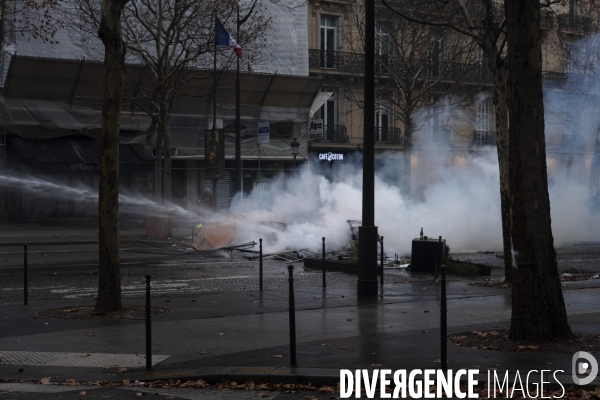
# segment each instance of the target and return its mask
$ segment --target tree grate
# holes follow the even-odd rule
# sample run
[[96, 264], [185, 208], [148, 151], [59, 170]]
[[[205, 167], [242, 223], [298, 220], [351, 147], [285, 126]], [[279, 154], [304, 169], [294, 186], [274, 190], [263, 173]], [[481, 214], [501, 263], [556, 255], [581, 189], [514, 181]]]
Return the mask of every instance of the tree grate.
[[[50, 352], [10, 351], [0, 351], [0, 365], [52, 366], [77, 367], [144, 367], [146, 364], [146, 359], [144, 355], [132, 354], [83, 353]], [[152, 355], [152, 366], [168, 358], [170, 355]]]

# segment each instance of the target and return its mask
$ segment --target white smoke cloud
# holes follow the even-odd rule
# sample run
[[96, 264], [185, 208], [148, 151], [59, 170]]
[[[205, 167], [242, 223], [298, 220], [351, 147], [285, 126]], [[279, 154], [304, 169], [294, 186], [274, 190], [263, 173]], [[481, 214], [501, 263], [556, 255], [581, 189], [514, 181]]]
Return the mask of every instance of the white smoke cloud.
[[[502, 251], [502, 242], [497, 155], [494, 150], [484, 154], [468, 158], [467, 167], [460, 170], [447, 171], [439, 182], [433, 184], [425, 190], [424, 198], [419, 200], [405, 199], [397, 187], [385, 182], [377, 173], [375, 188], [375, 216], [379, 234], [384, 236], [386, 253], [410, 254], [412, 239], [418, 237], [422, 226], [426, 236], [445, 238], [454, 252], [463, 252], [485, 250]], [[362, 170], [357, 166], [356, 173], [348, 174], [349, 169], [340, 169], [330, 180], [304, 167], [296, 177], [282, 177], [273, 181], [271, 201], [264, 203], [256, 210], [249, 212], [238, 242], [251, 241], [263, 236], [265, 251], [276, 251], [288, 248], [321, 251], [321, 237], [326, 237], [327, 250], [339, 249], [349, 244], [350, 234], [348, 220], [360, 220], [362, 213]], [[557, 246], [579, 241], [600, 241], [600, 216], [592, 212], [589, 204], [587, 187], [573, 182], [568, 186], [568, 190], [552, 189], [551, 198], [554, 239]], [[287, 223], [280, 231], [259, 224], [267, 221]], [[234, 211], [242, 211], [240, 204]], [[390, 159], [391, 164], [400, 161]]]

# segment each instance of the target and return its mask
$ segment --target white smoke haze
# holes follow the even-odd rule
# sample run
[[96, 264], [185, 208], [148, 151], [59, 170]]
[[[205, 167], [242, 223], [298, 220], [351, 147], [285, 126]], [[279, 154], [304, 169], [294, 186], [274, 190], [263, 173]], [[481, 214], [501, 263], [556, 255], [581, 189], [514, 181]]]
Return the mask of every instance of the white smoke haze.
[[[458, 171], [451, 168], [443, 171], [440, 181], [427, 188], [423, 200], [405, 199], [394, 185], [384, 182], [377, 173], [375, 185], [375, 216], [379, 234], [384, 236], [384, 243], [387, 254], [410, 254], [412, 239], [417, 238], [422, 226], [425, 235], [436, 238], [440, 236], [446, 239], [453, 252], [502, 251], [502, 241], [499, 190], [499, 177], [496, 151], [490, 151], [485, 154], [468, 158], [467, 167]], [[272, 190], [273, 196], [269, 204], [263, 203], [260, 208], [249, 212], [241, 229], [240, 242], [251, 241], [263, 236], [265, 251], [270, 252], [288, 248], [321, 251], [321, 237], [326, 237], [327, 250], [341, 249], [350, 243], [350, 231], [346, 220], [360, 220], [362, 213], [362, 170], [349, 174], [347, 169], [341, 169], [329, 180], [304, 166], [296, 177], [282, 177], [273, 181]], [[593, 213], [588, 203], [589, 195], [587, 186], [572, 181], [565, 190], [553, 189], [551, 195], [553, 230], [556, 246], [582, 241], [600, 241], [600, 215]], [[287, 223], [283, 230], [266, 228], [260, 224], [266, 221]], [[241, 207], [232, 211], [243, 211]]]
[[[121, 210], [141, 213], [168, 213], [183, 222], [192, 224], [199, 220], [220, 220], [234, 213], [247, 212], [247, 218], [238, 220], [238, 235], [234, 244], [264, 239], [264, 251], [270, 252], [288, 249], [307, 249], [319, 252], [325, 236], [327, 250], [337, 250], [350, 244], [350, 232], [347, 220], [360, 220], [362, 216], [362, 172], [359, 158], [354, 160], [355, 164], [337, 168], [329, 179], [314, 172], [307, 165], [300, 168], [295, 176], [282, 176], [274, 180], [271, 187], [272, 198], [249, 211], [250, 202], [238, 203], [226, 214], [214, 214], [209, 218], [195, 214], [175, 205], [160, 205], [149, 199], [124, 193], [120, 195]], [[440, 167], [439, 181], [426, 188], [423, 199], [405, 199], [394, 184], [389, 182], [390, 174], [397, 159], [388, 159], [388, 163], [377, 171], [375, 183], [375, 216], [379, 234], [384, 236], [386, 254], [410, 254], [412, 239], [417, 238], [422, 226], [427, 237], [443, 236], [454, 253], [487, 250], [502, 251], [498, 169], [496, 152], [492, 151], [468, 158], [465, 168], [458, 170]], [[582, 241], [600, 241], [600, 214], [592, 213], [589, 201], [589, 187], [572, 180], [566, 188], [550, 190], [555, 246]], [[36, 196], [83, 201], [97, 204], [97, 191], [86, 187], [73, 187], [35, 177], [0, 175], [0, 186], [28, 191]]]

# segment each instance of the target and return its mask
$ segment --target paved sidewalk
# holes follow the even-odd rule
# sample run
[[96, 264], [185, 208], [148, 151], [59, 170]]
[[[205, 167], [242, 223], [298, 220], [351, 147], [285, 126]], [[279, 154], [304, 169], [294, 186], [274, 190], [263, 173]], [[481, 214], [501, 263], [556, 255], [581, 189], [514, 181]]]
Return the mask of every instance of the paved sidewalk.
[[[72, 321], [39, 319], [34, 315], [37, 311], [68, 305], [64, 302], [0, 307], [0, 354], [6, 354], [0, 366], [0, 378], [12, 380], [39, 380], [50, 375], [60, 380], [73, 378], [80, 381], [198, 377], [215, 380], [257, 378], [264, 380], [331, 384], [339, 379], [339, 368], [387, 368], [394, 369], [435, 368], [440, 357], [438, 285], [409, 284], [386, 286], [384, 297], [372, 302], [362, 302], [354, 296], [354, 287], [303, 289], [296, 294], [298, 309], [296, 316], [299, 368], [289, 369], [287, 293], [280, 291], [222, 293], [172, 298], [166, 304], [162, 298], [154, 299], [154, 304], [173, 308], [174, 312], [153, 318], [153, 353], [157, 358], [152, 372], [145, 371], [143, 320], [113, 321]], [[463, 282], [449, 283], [449, 333], [507, 328], [510, 314], [510, 299], [506, 290], [472, 287]], [[498, 372], [522, 370], [555, 368], [564, 370], [564, 379], [569, 382], [572, 354], [506, 353], [458, 347], [448, 343], [450, 368], [478, 368], [485, 374], [488, 368], [497, 368]], [[565, 298], [573, 330], [600, 334], [600, 313], [595, 311], [600, 300], [600, 286], [586, 284], [566, 287]], [[142, 304], [144, 299], [128, 299], [130, 303]], [[8, 365], [7, 354], [14, 360]]]
[[[25, 244], [34, 245], [45, 245], [60, 244], [65, 245], [98, 243], [98, 221], [94, 219], [67, 219], [65, 220], [46, 220], [37, 222], [21, 223], [0, 222], [0, 247]], [[156, 239], [148, 237], [145, 233], [146, 221], [134, 221], [120, 218], [119, 225], [120, 242], [125, 243], [133, 241], [147, 240], [156, 241]], [[189, 238], [192, 233], [192, 222], [187, 226], [174, 226], [172, 230], [173, 236], [172, 241], [180, 240], [185, 237]]]

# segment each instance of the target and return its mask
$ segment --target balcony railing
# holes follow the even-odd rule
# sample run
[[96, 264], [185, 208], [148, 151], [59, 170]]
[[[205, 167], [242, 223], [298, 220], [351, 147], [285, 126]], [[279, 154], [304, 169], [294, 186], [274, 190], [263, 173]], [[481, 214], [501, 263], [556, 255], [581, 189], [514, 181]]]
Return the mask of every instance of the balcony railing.
[[333, 69], [348, 72], [364, 72], [364, 54], [333, 51], [328, 51], [316, 49], [309, 49], [309, 67]]
[[543, 81], [547, 82], [558, 83], [566, 83], [568, 78], [568, 74], [563, 72], [547, 71], [543, 71], [542, 73], [542, 77]]
[[479, 83], [492, 83], [492, 76], [487, 66], [482, 64], [472, 64], [448, 62], [431, 62], [425, 65], [427, 76], [429, 78], [438, 78], [442, 80], [461, 81]]
[[[459, 81], [483, 84], [490, 84], [494, 81], [487, 65], [475, 63], [433, 62], [424, 63], [422, 74], [416, 79], [438, 79], [442, 81]], [[364, 54], [317, 50], [311, 49], [309, 53], [309, 68], [320, 68], [347, 73], [355, 73], [360, 74], [364, 73]], [[571, 72], [542, 71], [542, 76], [545, 83], [562, 84], [574, 82], [579, 82], [587, 76], [583, 73]], [[378, 56], [376, 60], [375, 73], [381, 76], [391, 73], [398, 74], [405, 74], [396, 59], [388, 56]]]
[[326, 141], [334, 143], [349, 143], [349, 138], [347, 132], [346, 126], [342, 125], [324, 125], [324, 139], [312, 139], [310, 140], [322, 141]]
[[593, 24], [592, 19], [588, 17], [576, 16], [569, 14], [562, 14], [558, 16], [558, 28], [561, 30], [565, 30], [583, 33], [587, 33], [592, 32], [593, 28]]
[[403, 139], [401, 135], [401, 131], [399, 128], [381, 127], [376, 127], [374, 132], [375, 136], [375, 143], [383, 143], [387, 144], [400, 145], [403, 143]]
[[[491, 74], [486, 65], [480, 64], [459, 63], [449, 62], [438, 62], [427, 60], [423, 64], [424, 68], [422, 78], [458, 81], [456, 80], [463, 80], [468, 82], [487, 83], [492, 83]], [[309, 49], [309, 68], [320, 68], [334, 70], [347, 73], [364, 73], [364, 54], [333, 51], [327, 51], [316, 49]], [[388, 55], [376, 55], [375, 73], [379, 75], [394, 74], [403, 74], [407, 73], [397, 59]]]
[[492, 146], [496, 146], [496, 132], [490, 131], [474, 131], [473, 142], [473, 147]]

